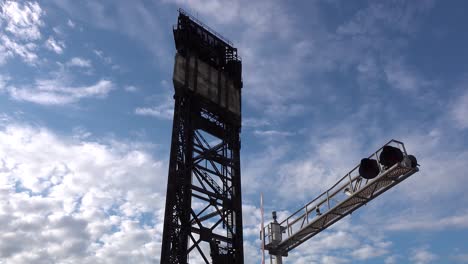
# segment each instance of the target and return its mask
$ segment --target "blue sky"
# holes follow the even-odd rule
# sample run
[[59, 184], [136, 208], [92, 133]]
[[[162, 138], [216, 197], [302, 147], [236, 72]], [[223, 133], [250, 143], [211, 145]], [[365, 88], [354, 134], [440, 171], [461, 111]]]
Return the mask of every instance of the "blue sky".
[[258, 225], [260, 221], [259, 192], [265, 193], [265, 212], [277, 210], [281, 219], [319, 194], [356, 165], [361, 158], [368, 155], [393, 137], [405, 142], [407, 149], [418, 157], [421, 171], [291, 253], [284, 263], [468, 263], [468, 195], [466, 191], [468, 150], [468, 61], [467, 4], [463, 1], [324, 1], [232, 0], [93, 1], [89, 0], [15, 1], [0, 0], [0, 263], [159, 263], [173, 105], [172, 70], [175, 51], [171, 32], [181, 6], [234, 42], [243, 60], [243, 82], [242, 177], [246, 263], [259, 263]]

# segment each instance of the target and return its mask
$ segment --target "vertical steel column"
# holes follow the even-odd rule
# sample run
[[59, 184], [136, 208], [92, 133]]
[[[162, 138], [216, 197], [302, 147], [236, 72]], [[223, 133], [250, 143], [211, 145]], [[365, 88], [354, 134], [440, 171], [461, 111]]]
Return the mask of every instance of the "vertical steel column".
[[276, 255], [275, 258], [276, 263], [273, 264], [283, 264], [282, 257], [282, 255]]
[[190, 186], [191, 180], [191, 163], [193, 144], [186, 144], [193, 141], [193, 129], [191, 129], [190, 114], [190, 99], [175, 95], [175, 104], [171, 145], [169, 166], [165, 216], [161, 255], [161, 263], [187, 263], [187, 253], [188, 239], [190, 232], [190, 215], [186, 208], [190, 208], [191, 204]]
[[234, 247], [237, 251], [237, 255], [242, 258], [242, 262], [235, 262], [238, 263], [243, 263], [243, 235], [242, 212], [242, 205], [241, 188], [240, 155], [241, 142], [240, 141], [240, 128], [235, 128], [230, 132], [233, 133], [233, 155], [234, 163], [233, 170], [234, 168], [233, 179], [233, 198], [235, 217], [235, 226], [236, 236], [234, 239]]

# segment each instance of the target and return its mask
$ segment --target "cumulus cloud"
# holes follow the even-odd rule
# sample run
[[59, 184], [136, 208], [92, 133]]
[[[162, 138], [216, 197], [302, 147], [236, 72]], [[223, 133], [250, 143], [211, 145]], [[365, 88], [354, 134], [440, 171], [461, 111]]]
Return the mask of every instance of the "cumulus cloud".
[[44, 24], [41, 18], [43, 16], [44, 12], [37, 2], [28, 2], [4, 1], [0, 3], [0, 29], [4, 30], [6, 34], [2, 34], [0, 41], [0, 64], [5, 62], [7, 58], [16, 55], [22, 58], [26, 62], [31, 64], [38, 58], [35, 52], [37, 45], [33, 42], [40, 39], [41, 37], [40, 27]]
[[288, 155], [291, 147], [286, 144], [281, 144], [282, 143], [262, 149], [259, 153], [247, 153], [243, 157], [242, 164], [243, 173], [242, 175], [243, 179], [242, 181], [243, 193], [258, 193], [259, 188], [274, 188], [274, 181], [266, 180], [276, 176], [274, 171], [277, 169], [277, 165], [281, 163], [287, 154]]
[[36, 40], [41, 38], [40, 28], [43, 24], [41, 17], [44, 13], [43, 11], [37, 2], [27, 2], [23, 3], [15, 1], [6, 1], [0, 4], [1, 11], [0, 14], [0, 18], [4, 20], [6, 25], [5, 30], [21, 40]]
[[423, 264], [432, 263], [438, 258], [437, 255], [431, 252], [424, 248], [421, 248], [413, 250], [411, 260], [416, 264]]
[[2, 65], [6, 62], [8, 58], [12, 56], [12, 55], [11, 51], [7, 50], [8, 49], [1, 44], [3, 43], [0, 43], [0, 65]]
[[127, 86], [125, 86], [124, 89], [125, 91], [130, 92], [137, 92], [139, 90], [138, 87], [131, 85]]
[[[357, 164], [363, 154], [358, 152], [360, 148], [357, 140], [352, 137], [344, 136], [323, 138], [317, 143], [303, 145], [304, 150], [299, 151], [295, 149], [300, 155], [281, 164], [278, 169], [279, 178], [277, 182], [280, 191], [279, 193], [284, 199], [312, 197], [329, 188], [339, 179]], [[289, 195], [291, 191], [295, 192], [294, 196]]]
[[282, 137], [293, 136], [295, 133], [287, 131], [273, 130], [256, 130], [255, 129], [254, 134], [258, 136], [275, 137]]
[[105, 98], [111, 90], [114, 89], [114, 83], [108, 80], [100, 80], [94, 84], [87, 86], [70, 86], [62, 81], [57, 79], [37, 80], [34, 87], [27, 86], [23, 87], [9, 86], [4, 89], [10, 96], [14, 100], [34, 103], [44, 105], [64, 105], [74, 103], [85, 98]]
[[261, 118], [247, 117], [243, 117], [242, 124], [243, 127], [255, 128], [262, 127], [270, 125], [270, 121], [266, 120], [268, 119]]
[[420, 15], [425, 13], [434, 6], [434, 2], [430, 0], [425, 0], [418, 3], [403, 2], [405, 3], [396, 3], [389, 5], [386, 3], [373, 3], [357, 12], [348, 22], [338, 27], [337, 32], [341, 34], [354, 35], [374, 35], [383, 33], [384, 30], [390, 29], [400, 33], [407, 34], [413, 33], [419, 25], [419, 20], [417, 19]]
[[335, 256], [323, 256], [321, 259], [321, 263], [328, 264], [335, 264], [347, 263], [351, 262], [347, 259]]
[[422, 88], [431, 84], [431, 81], [426, 80], [422, 77], [413, 69], [411, 69], [400, 60], [390, 62], [385, 66], [384, 71], [388, 84], [393, 88], [400, 90], [404, 92], [415, 92]]
[[136, 115], [149, 116], [150, 116], [165, 120], [172, 120], [173, 116], [174, 100], [169, 96], [165, 96], [159, 105], [154, 106], [150, 107], [140, 107], [136, 108], [134, 112]]
[[135, 109], [135, 114], [145, 116], [151, 116], [156, 117], [162, 119], [171, 120], [173, 116], [173, 109], [171, 108], [166, 107], [162, 106], [158, 106], [154, 107], [140, 107]]
[[24, 44], [17, 42], [14, 41], [5, 35], [4, 34], [1, 38], [3, 49], [6, 50], [6, 54], [2, 56], [4, 61], [6, 59], [5, 58], [13, 55], [17, 55], [21, 57], [25, 62], [29, 63], [33, 63], [38, 57], [35, 51], [37, 45], [33, 43], [26, 43]]
[[75, 23], [70, 19], [68, 19], [67, 24], [70, 28], [75, 28]]
[[387, 264], [393, 264], [397, 263], [397, 256], [393, 255], [391, 256], [389, 256], [385, 258], [384, 263]]
[[93, 50], [93, 53], [98, 57], [103, 60], [106, 64], [111, 64], [112, 62], [112, 58], [105, 56], [103, 51], [99, 50]]
[[419, 219], [401, 219], [397, 218], [392, 221], [385, 229], [396, 231], [424, 230], [431, 231], [437, 230], [437, 231], [449, 229], [459, 229], [468, 228], [468, 213], [463, 214], [459, 214], [447, 216], [439, 218], [432, 218], [426, 217]]
[[[401, 190], [402, 199], [406, 200], [410, 200], [416, 203], [421, 207], [427, 208], [428, 213], [424, 214], [430, 219], [434, 219], [435, 215], [441, 219], [449, 216], [453, 217], [458, 216], [452, 211], [450, 215], [443, 214], [443, 215], [434, 214], [434, 205], [439, 205], [441, 210], [444, 206], [438, 203], [442, 201], [448, 201], [455, 197], [467, 201], [464, 195], [466, 191], [464, 187], [468, 182], [468, 180], [462, 172], [467, 169], [468, 151], [464, 148], [450, 147], [448, 142], [455, 145], [464, 146], [463, 139], [458, 136], [456, 132], [444, 126], [446, 121], [442, 122], [436, 128], [424, 126], [414, 130], [409, 136], [407, 132], [405, 136], [406, 147], [411, 153], [416, 154], [421, 164], [421, 171], [417, 173], [419, 178], [410, 179], [397, 189]], [[448, 175], [450, 175], [450, 180], [442, 181]], [[467, 212], [459, 212], [458, 217]], [[417, 217], [414, 221], [421, 221]], [[428, 199], [432, 199], [429, 204]]]
[[65, 47], [65, 43], [62, 41], [58, 41], [53, 38], [54, 37], [49, 37], [45, 44], [47, 49], [53, 51], [58, 54], [62, 54]]
[[92, 67], [92, 65], [91, 61], [83, 58], [78, 57], [74, 57], [68, 61], [67, 64], [69, 66], [73, 66], [77, 67], [88, 68]]
[[420, 84], [419, 80], [412, 74], [406, 69], [402, 68], [401, 64], [390, 64], [385, 70], [387, 80], [391, 86], [404, 91], [416, 91]]
[[165, 163], [154, 159], [146, 150], [136, 148], [134, 144], [124, 142], [104, 143], [77, 140], [60, 136], [44, 128], [11, 123], [0, 128], [0, 258], [8, 263], [151, 263], [158, 262], [161, 236], [164, 199], [161, 195], [166, 177]]
[[366, 245], [362, 246], [352, 252], [351, 254], [355, 259], [360, 260], [364, 260], [368, 259], [373, 258], [387, 254], [389, 252], [388, 248], [390, 245], [390, 243], [379, 243], [381, 244], [376, 246]]

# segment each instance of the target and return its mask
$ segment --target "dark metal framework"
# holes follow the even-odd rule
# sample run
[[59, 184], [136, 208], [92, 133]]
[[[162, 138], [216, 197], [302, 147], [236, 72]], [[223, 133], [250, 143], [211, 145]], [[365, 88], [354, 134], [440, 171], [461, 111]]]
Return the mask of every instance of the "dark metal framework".
[[388, 168], [383, 167], [380, 163], [379, 156], [385, 146], [392, 146], [401, 150], [404, 156], [409, 156], [402, 141], [392, 140], [368, 157], [378, 161], [380, 173], [375, 179], [364, 179], [359, 173], [359, 165], [354, 168], [339, 180], [330, 188], [321, 194], [278, 224], [281, 228], [283, 234], [280, 241], [275, 241], [274, 234], [271, 223], [262, 233], [265, 243], [265, 247], [273, 257], [275, 256], [276, 263], [281, 263], [281, 256], [287, 256], [289, 252], [319, 233], [374, 199], [380, 195], [403, 181], [415, 173], [419, 171], [418, 167], [414, 167], [404, 162], [399, 162]]
[[[185, 87], [175, 87], [175, 102], [166, 203], [163, 238], [162, 242], [161, 263], [184, 264], [192, 260], [208, 263], [243, 263], [243, 246], [240, 163], [240, 143], [241, 115], [233, 113]], [[180, 9], [177, 26], [173, 29], [177, 52], [187, 58], [194, 56], [229, 76], [240, 90], [242, 86], [240, 60], [237, 56], [237, 51], [232, 44]]]

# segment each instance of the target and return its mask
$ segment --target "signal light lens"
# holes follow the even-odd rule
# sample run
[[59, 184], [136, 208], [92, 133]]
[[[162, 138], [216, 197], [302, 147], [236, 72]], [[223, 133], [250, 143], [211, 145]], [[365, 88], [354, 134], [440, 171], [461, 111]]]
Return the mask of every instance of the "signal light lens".
[[361, 160], [361, 161], [359, 169], [359, 173], [363, 178], [368, 179], [372, 179], [376, 177], [379, 173], [380, 172], [378, 164], [376, 160], [374, 159], [365, 158]]
[[416, 157], [412, 155], [408, 155], [408, 157], [411, 161], [411, 166], [412, 168], [416, 168], [419, 164], [418, 165]]
[[402, 162], [402, 163], [405, 167], [412, 168], [416, 168], [418, 165], [416, 157], [412, 155], [407, 155], [409, 156], [405, 156]]
[[387, 168], [388, 168], [399, 162], [403, 161], [403, 155], [402, 151], [398, 148], [391, 146], [384, 146], [381, 153], [380, 152], [379, 160], [380, 158], [380, 163]]

